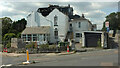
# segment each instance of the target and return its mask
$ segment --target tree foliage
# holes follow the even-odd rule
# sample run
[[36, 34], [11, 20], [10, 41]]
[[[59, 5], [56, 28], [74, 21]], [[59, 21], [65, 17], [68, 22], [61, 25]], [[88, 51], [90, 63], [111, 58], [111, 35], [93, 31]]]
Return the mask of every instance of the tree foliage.
[[23, 19], [16, 21], [14, 21], [11, 27], [11, 28], [10, 32], [14, 32], [15, 34], [19, 34], [18, 33], [23, 31], [26, 27], [27, 22], [23, 17]]
[[6, 17], [5, 17], [3, 18], [2, 19], [2, 37], [7, 33], [8, 33], [11, 28], [12, 20], [10, 18]]
[[10, 39], [16, 37], [17, 36], [13, 33], [8, 33], [6, 34], [5, 34], [3, 39], [6, 41], [8, 40], [12, 40]]
[[109, 21], [109, 24], [110, 30], [118, 30], [119, 29], [120, 31], [120, 21], [119, 23], [120, 19], [120, 12], [115, 13], [115, 12], [112, 13], [106, 16], [106, 19], [104, 23], [103, 24], [103, 31], [106, 27], [105, 26], [105, 22]]
[[[21, 33], [26, 27], [27, 22], [24, 18], [20, 20], [16, 21], [13, 22], [11, 19], [12, 18], [6, 17], [2, 18], [0, 18], [0, 20], [2, 23], [2, 29], [1, 27], [2, 31], [2, 41], [6, 41], [10, 42], [10, 39], [16, 37], [16, 38], [20, 38], [21, 34]], [[6, 42], [6, 44], [7, 44], [7, 43]]]
[[114, 12], [112, 13], [111, 13], [105, 17], [107, 18], [106, 19], [104, 23], [103, 22], [103, 26], [102, 30], [105, 31], [106, 31], [105, 22], [109, 21], [107, 22], [109, 22], [109, 26], [110, 30], [114, 30], [113, 35], [114, 37], [116, 33], [116, 30], [120, 30], [120, 12], [115, 12], [117, 13]]

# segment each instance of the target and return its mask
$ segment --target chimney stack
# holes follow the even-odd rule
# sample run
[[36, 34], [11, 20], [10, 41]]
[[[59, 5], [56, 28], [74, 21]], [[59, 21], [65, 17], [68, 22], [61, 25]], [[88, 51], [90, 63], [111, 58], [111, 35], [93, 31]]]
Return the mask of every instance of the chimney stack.
[[68, 4], [68, 7], [70, 7], [70, 4]]
[[84, 14], [82, 14], [82, 17], [85, 18]]

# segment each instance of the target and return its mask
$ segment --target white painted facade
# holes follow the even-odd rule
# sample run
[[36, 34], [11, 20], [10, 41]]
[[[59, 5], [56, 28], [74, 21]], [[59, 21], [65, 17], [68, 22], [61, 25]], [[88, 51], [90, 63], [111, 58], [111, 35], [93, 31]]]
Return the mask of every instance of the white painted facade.
[[[55, 9], [46, 17], [42, 16], [41, 13], [36, 12], [32, 12], [29, 16], [28, 14], [27, 21], [27, 26], [25, 27], [35, 27], [46, 26], [50, 26], [50, 41], [49, 39], [50, 43], [54, 43], [58, 41], [63, 41], [65, 38], [69, 27], [68, 16], [64, 14], [57, 9]], [[58, 39], [55, 39], [54, 32], [56, 28], [58, 31]], [[54, 17], [57, 16], [57, 26], [54, 26]]]
[[[56, 42], [57, 41], [54, 37], [54, 33], [53, 35], [54, 32], [53, 32], [55, 29], [56, 27], [58, 30], [58, 41], [63, 41], [65, 39], [67, 32], [69, 28], [68, 16], [64, 14], [57, 9], [55, 9], [47, 16], [47, 20], [48, 19], [52, 21], [52, 23], [51, 27], [52, 25], [51, 30], [52, 28], [50, 35], [51, 33], [51, 37], [50, 37], [52, 41], [52, 42]], [[54, 26], [54, 18], [55, 14], [58, 18], [57, 23], [58, 26]]]
[[[75, 38], [75, 42], [81, 42], [82, 36], [82, 32], [85, 31], [91, 31], [92, 29], [92, 25], [90, 21], [88, 19], [80, 17], [81, 18], [74, 19], [70, 22], [68, 21], [69, 19], [69, 17], [65, 14], [61, 12], [57, 9], [55, 8], [52, 12], [48, 13], [50, 14], [46, 16], [46, 17], [41, 14], [42, 13], [36, 12], [38, 11], [33, 12], [27, 16], [27, 26], [25, 27], [37, 27], [46, 26], [50, 26], [50, 32], [49, 39], [49, 43], [56, 43], [58, 41], [64, 41], [66, 37], [68, 31], [70, 31], [70, 24], [72, 24], [73, 38], [74, 40]], [[58, 32], [58, 39], [55, 38], [55, 30], [59, 31]], [[57, 18], [57, 24], [55, 24], [55, 15]], [[76, 37], [76, 34], [80, 34], [78, 35]]]
[[[82, 36], [82, 32], [85, 31], [91, 31], [92, 29], [92, 24], [86, 19], [77, 19], [75, 20], [74, 20], [70, 23], [72, 23], [73, 33], [74, 36], [73, 36], [75, 40], [75, 42], [81, 42]], [[77, 33], [77, 37], [76, 35]]]

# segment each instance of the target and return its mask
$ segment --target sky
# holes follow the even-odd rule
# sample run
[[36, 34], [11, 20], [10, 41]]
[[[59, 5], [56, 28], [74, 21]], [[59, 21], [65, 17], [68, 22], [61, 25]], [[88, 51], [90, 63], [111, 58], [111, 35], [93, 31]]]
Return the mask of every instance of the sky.
[[0, 11], [1, 14], [0, 17], [6, 17], [6, 16], [11, 18], [14, 21], [21, 20], [19, 19], [25, 18], [26, 20], [27, 15], [33, 11], [35, 11], [39, 8], [44, 7], [48, 7], [49, 4], [51, 4], [63, 6], [67, 6], [69, 3], [72, 8], [73, 6], [73, 13], [76, 14], [80, 15], [80, 17], [83, 13], [84, 14], [86, 18], [90, 20], [93, 24], [97, 24], [97, 29], [101, 29], [103, 25], [104, 20], [105, 22], [105, 17], [111, 13], [113, 12], [117, 12], [118, 10], [118, 2], [41, 2], [37, 1], [33, 2], [29, 1], [31, 2], [26, 1], [28, 2], [1, 2], [0, 9], [3, 9], [1, 10]]

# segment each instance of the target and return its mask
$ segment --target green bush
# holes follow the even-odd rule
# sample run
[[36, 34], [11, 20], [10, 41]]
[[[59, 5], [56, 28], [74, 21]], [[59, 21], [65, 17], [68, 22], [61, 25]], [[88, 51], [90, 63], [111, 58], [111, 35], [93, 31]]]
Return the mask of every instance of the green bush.
[[32, 43], [25, 46], [25, 48], [36, 48], [35, 45], [35, 43], [33, 41]]
[[99, 48], [100, 46], [101, 48], [101, 43], [100, 38], [97, 42]]
[[51, 45], [50, 44], [49, 49], [56, 49], [56, 45]]
[[16, 37], [17, 36], [13, 33], [8, 33], [4, 35], [3, 39], [6, 41], [7, 40], [12, 40], [10, 39]]
[[66, 46], [70, 43], [67, 42], [60, 42], [60, 46]]
[[11, 46], [11, 43], [9, 41], [6, 46], [8, 48], [12, 47]]
[[48, 44], [44, 44], [39, 46], [41, 47], [39, 48], [44, 49], [49, 49], [49, 45]]

